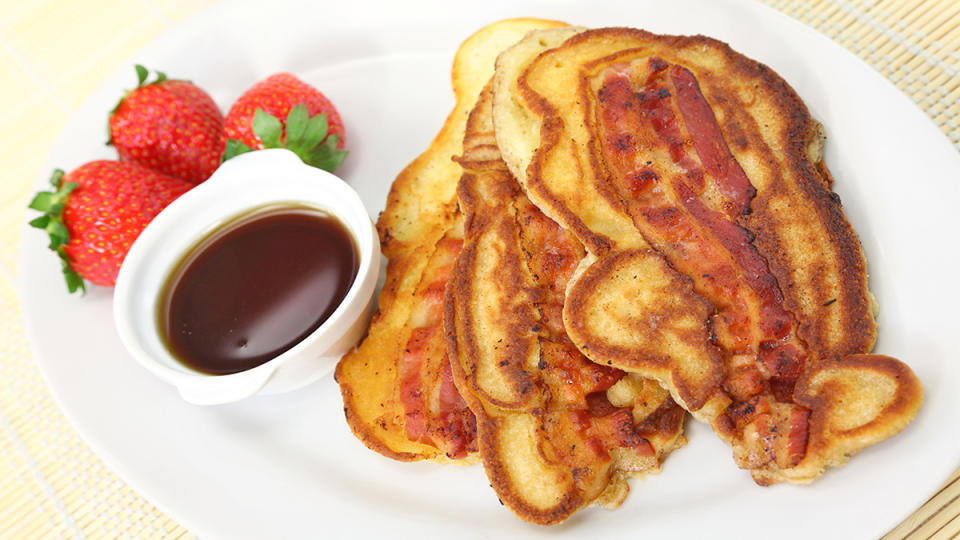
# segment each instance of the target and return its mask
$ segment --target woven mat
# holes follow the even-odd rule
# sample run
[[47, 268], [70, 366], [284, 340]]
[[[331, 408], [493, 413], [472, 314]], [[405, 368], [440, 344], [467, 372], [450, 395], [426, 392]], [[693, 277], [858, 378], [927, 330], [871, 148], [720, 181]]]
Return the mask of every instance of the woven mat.
[[[0, 389], [0, 538], [107, 537], [187, 538], [191, 534], [153, 507], [108, 469], [79, 438], [55, 405], [31, 356], [13, 284], [20, 231], [26, 218], [25, 209], [46, 154], [70, 117], [92, 90], [134, 52], [210, 1], [164, 0], [78, 2], [65, 0], [37, 2], [6, 2], [0, 5], [0, 113], [0, 169], [5, 173], [0, 185], [0, 379], [5, 383]], [[769, 5], [822, 32], [861, 57], [914, 99], [960, 149], [960, 2], [953, 0], [844, 1], [840, 0], [764, 0]], [[890, 534], [888, 538], [952, 538], [960, 534], [960, 483], [955, 472], [938, 494]], [[63, 55], [63, 43], [69, 44], [71, 55]]]

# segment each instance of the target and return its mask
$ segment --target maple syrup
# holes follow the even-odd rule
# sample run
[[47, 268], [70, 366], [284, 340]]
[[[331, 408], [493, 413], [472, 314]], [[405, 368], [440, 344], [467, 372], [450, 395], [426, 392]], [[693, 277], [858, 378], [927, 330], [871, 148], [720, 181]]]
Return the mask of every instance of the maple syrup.
[[178, 265], [167, 280], [160, 297], [158, 320], [161, 336], [172, 355], [189, 368], [209, 374], [230, 374], [256, 367], [290, 349], [324, 323], [342, 302], [357, 275], [359, 258], [356, 242], [344, 225], [333, 216], [310, 207], [284, 204], [266, 206], [235, 219], [200, 241]]

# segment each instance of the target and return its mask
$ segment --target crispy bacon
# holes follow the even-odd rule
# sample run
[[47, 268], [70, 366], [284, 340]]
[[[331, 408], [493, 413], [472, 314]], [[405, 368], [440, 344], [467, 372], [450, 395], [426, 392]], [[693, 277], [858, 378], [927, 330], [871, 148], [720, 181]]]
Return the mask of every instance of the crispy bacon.
[[728, 207], [730, 216], [740, 215], [749, 211], [751, 201], [756, 194], [756, 190], [727, 146], [712, 110], [703, 95], [696, 79], [688, 69], [675, 65], [670, 70], [670, 77], [676, 92], [677, 105], [685, 121], [696, 152], [707, 173], [717, 180], [717, 186], [731, 203]]
[[593, 363], [588, 360], [572, 345], [543, 342], [542, 346], [540, 368], [542, 378], [551, 391], [552, 408], [575, 408], [584, 409], [588, 408], [587, 396], [595, 392], [604, 391], [625, 375], [621, 370]]
[[[763, 256], [753, 246], [753, 234], [740, 226], [736, 218], [748, 212], [756, 191], [727, 145], [717, 121], [693, 74], [685, 68], [653, 57], [645, 63], [617, 64], [607, 70], [597, 94], [603, 156], [611, 166], [613, 183], [623, 197], [638, 229], [655, 249], [664, 255], [676, 269], [692, 278], [697, 292], [712, 301], [716, 310], [712, 320], [715, 341], [726, 357], [724, 388], [734, 402], [718, 422], [717, 429], [741, 440], [740, 463], [755, 467], [775, 459], [779, 466], [794, 466], [806, 453], [809, 410], [793, 402], [793, 389], [805, 366], [806, 348], [797, 335], [794, 319], [784, 306], [783, 295]], [[669, 154], [670, 163], [654, 157]]]
[[434, 440], [442, 441], [447, 445], [446, 452], [450, 458], [464, 458], [468, 453], [474, 450], [476, 434], [476, 419], [455, 387], [449, 360], [445, 357], [439, 388], [439, 400], [436, 414], [438, 421], [431, 424], [431, 435]]
[[545, 215], [525, 197], [519, 197], [517, 201], [517, 215], [522, 245], [528, 255], [527, 263], [544, 297], [538, 304], [542, 322], [546, 327], [551, 338], [563, 342], [569, 342], [562, 321], [562, 310], [566, 285], [583, 256], [583, 249], [571, 234]]
[[427, 436], [427, 429], [426, 424], [427, 414], [423, 382], [421, 378], [424, 365], [424, 359], [430, 339], [436, 332], [436, 327], [421, 327], [413, 330], [398, 365], [400, 399], [403, 406], [405, 418], [404, 425], [408, 437], [413, 441], [424, 442]]
[[462, 247], [463, 240], [448, 235], [438, 243], [422, 283], [416, 293], [420, 301], [411, 317], [419, 326], [412, 329], [410, 336], [398, 362], [399, 384], [399, 399], [404, 411], [404, 426], [407, 436], [412, 440], [433, 445], [455, 459], [462, 458], [475, 449], [476, 420], [454, 385], [450, 364], [445, 349], [441, 327], [444, 289], [452, 271], [453, 263]]
[[642, 437], [648, 437], [653, 436], [659, 433], [667, 433], [674, 432], [679, 429], [683, 422], [685, 417], [685, 411], [680, 407], [671, 399], [667, 399], [655, 410], [639, 422], [636, 426], [636, 432]]
[[785, 468], [796, 466], [802, 460], [806, 453], [807, 446], [809, 435], [809, 424], [810, 410], [802, 407], [791, 407], [789, 420], [787, 441], [785, 445], [786, 451], [786, 461], [780, 465]]
[[[626, 375], [622, 370], [589, 362], [570, 342], [563, 327], [561, 315], [566, 286], [583, 254], [583, 249], [571, 234], [545, 215], [524, 197], [517, 202], [522, 244], [528, 257], [528, 265], [539, 287], [545, 293], [539, 305], [545, 324], [542, 330], [540, 373], [550, 393], [544, 425], [548, 432], [547, 438], [557, 460], [579, 473], [584, 481], [592, 474], [581, 465], [597, 460], [608, 461], [614, 448], [628, 449], [639, 457], [655, 457], [655, 450], [635, 423], [630, 408], [613, 406], [606, 397], [606, 391]], [[684, 411], [668, 397], [644, 427], [648, 435], [675, 431], [682, 421]], [[655, 430], [664, 415], [672, 415], [675, 423], [667, 424], [671, 429], [664, 431]]]

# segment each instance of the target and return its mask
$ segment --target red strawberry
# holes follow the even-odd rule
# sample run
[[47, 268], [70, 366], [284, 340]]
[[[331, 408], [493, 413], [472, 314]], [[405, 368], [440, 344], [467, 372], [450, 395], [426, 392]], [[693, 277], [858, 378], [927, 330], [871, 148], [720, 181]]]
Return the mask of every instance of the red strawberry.
[[165, 74], [158, 71], [156, 80], [145, 84], [149, 72], [143, 66], [137, 65], [138, 87], [127, 93], [110, 115], [109, 122], [110, 143], [115, 147], [121, 159], [135, 162], [159, 172], [197, 184], [208, 178], [219, 165], [225, 147], [226, 137], [223, 130], [224, 118], [214, 101], [205, 91], [188, 81], [167, 79]]
[[228, 139], [224, 160], [244, 152], [266, 148], [287, 148], [297, 153], [305, 163], [330, 171], [335, 170], [343, 161], [347, 154], [344, 148], [344, 128], [339, 114], [334, 106], [321, 92], [288, 73], [279, 73], [260, 81], [245, 92], [230, 108], [225, 121], [225, 129]]
[[135, 163], [103, 160], [86, 163], [65, 176], [61, 169], [54, 172], [50, 182], [57, 191], [38, 193], [29, 207], [45, 214], [29, 222], [32, 226], [45, 229], [50, 237], [50, 248], [61, 257], [69, 291], [73, 292], [78, 288], [85, 290], [82, 278], [98, 285], [113, 286], [123, 260], [133, 242], [150, 221], [167, 205], [194, 186], [188, 182], [153, 171]]

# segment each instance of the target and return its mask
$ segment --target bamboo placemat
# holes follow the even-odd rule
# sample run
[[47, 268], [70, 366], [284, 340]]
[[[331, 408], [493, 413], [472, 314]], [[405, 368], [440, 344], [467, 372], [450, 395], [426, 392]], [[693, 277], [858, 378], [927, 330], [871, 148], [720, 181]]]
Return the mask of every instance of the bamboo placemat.
[[[186, 538], [192, 535], [144, 500], [106, 467], [78, 437], [54, 403], [35, 364], [25, 334], [14, 287], [19, 237], [34, 184], [49, 149], [71, 116], [94, 88], [132, 53], [211, 1], [180, 0], [100, 1], [49, 0], [32, 2], [4, 2], [0, 7], [0, 142], [0, 168], [5, 174], [0, 183], [0, 380], [5, 381], [0, 388], [0, 538], [114, 538], [121, 537]], [[865, 60], [920, 105], [959, 149], [960, 136], [960, 3], [956, 0], [762, 0], [769, 5], [824, 33]], [[934, 497], [891, 533], [888, 538], [954, 538], [960, 534], [960, 484], [957, 470]], [[70, 57], [63, 57], [64, 43], [69, 44]]]

